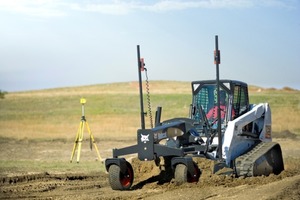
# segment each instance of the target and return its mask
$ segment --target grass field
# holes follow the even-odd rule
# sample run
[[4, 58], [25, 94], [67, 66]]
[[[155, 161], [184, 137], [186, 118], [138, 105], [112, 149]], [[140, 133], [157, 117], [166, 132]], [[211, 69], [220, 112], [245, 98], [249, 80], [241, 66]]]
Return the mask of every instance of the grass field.
[[[84, 133], [84, 141], [82, 145], [80, 161], [77, 165], [76, 160], [78, 149], [70, 164], [70, 159], [75, 137], [81, 118], [81, 109], [80, 98], [83, 97], [87, 99], [85, 110], [86, 117], [96, 141], [102, 160], [112, 157], [112, 148], [120, 148], [136, 144], [136, 132], [140, 125], [139, 91], [137, 82], [106, 84], [88, 86], [8, 93], [4, 99], [0, 99], [0, 181], [0, 199], [30, 199], [34, 198], [43, 199], [53, 198], [58, 199], [130, 199], [134, 197], [138, 199], [146, 199], [147, 195], [151, 199], [173, 199], [174, 195], [182, 198], [183, 191], [190, 191], [183, 194], [191, 194], [188, 199], [202, 199], [222, 197], [226, 194], [229, 200], [244, 195], [241, 199], [251, 199], [255, 193], [256, 197], [273, 197], [275, 187], [279, 192], [272, 199], [280, 199], [284, 196], [288, 199], [298, 199], [299, 183], [299, 139], [294, 134], [300, 135], [300, 91], [289, 89], [278, 90], [250, 87], [250, 103], [269, 102], [272, 111], [273, 125], [273, 131], [277, 132], [274, 141], [279, 142], [283, 152], [285, 171], [278, 176], [231, 179], [212, 176], [205, 167], [205, 162], [201, 164], [202, 175], [200, 181], [196, 184], [189, 184], [181, 186], [175, 186], [172, 182], [164, 184], [158, 184], [158, 182], [150, 182], [140, 188], [140, 186], [157, 175], [159, 168], [152, 170], [155, 164], [150, 161], [135, 166], [135, 189], [125, 192], [111, 190], [104, 164], [97, 159], [96, 151], [89, 148], [88, 134]], [[162, 120], [177, 117], [188, 117], [191, 100], [191, 87], [189, 82], [170, 82], [156, 81], [150, 83], [151, 100], [153, 117], [157, 106], [163, 106]], [[137, 155], [125, 155], [128, 161]], [[145, 126], [149, 128], [149, 117], [147, 117]], [[147, 109], [147, 98], [145, 94], [145, 112]], [[278, 138], [278, 134], [287, 136]], [[234, 188], [232, 184], [237, 184]]]
[[[0, 121], [1, 131], [0, 136], [19, 139], [50, 140], [68, 140], [74, 138], [81, 118], [81, 109], [80, 98], [83, 97], [87, 99], [85, 110], [86, 117], [94, 136], [102, 140], [114, 138], [124, 139], [128, 138], [131, 139], [136, 137], [136, 131], [140, 126], [140, 118], [138, 84], [137, 82], [105, 84], [88, 86], [65, 88], [10, 93], [6, 94], [5, 98], [0, 100]], [[272, 112], [273, 132], [281, 132], [287, 130], [300, 135], [300, 91], [296, 90], [286, 89], [279, 90], [273, 89], [264, 89], [256, 87], [250, 87], [250, 103], [269, 102]], [[173, 82], [155, 81], [150, 83], [151, 102], [153, 117], [157, 106], [163, 106], [162, 120], [174, 117], [187, 117], [189, 112], [189, 106], [191, 101], [191, 97], [190, 93], [191, 89], [190, 83], [186, 82]], [[146, 127], [149, 127], [149, 117], [146, 117]], [[145, 107], [147, 111], [146, 97], [144, 95]]]

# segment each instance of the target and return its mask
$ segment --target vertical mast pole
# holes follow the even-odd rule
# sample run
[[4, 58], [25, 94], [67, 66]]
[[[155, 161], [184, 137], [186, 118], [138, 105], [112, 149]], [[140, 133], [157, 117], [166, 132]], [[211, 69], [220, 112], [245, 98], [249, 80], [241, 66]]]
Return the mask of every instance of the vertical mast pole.
[[141, 122], [141, 129], [145, 129], [145, 120], [144, 115], [145, 115], [144, 111], [143, 100], [143, 96], [142, 83], [142, 79], [141, 74], [142, 68], [145, 66], [142, 66], [140, 55], [140, 47], [141, 46], [137, 45], [137, 56], [138, 68], [139, 84], [140, 101], [140, 110], [141, 114], [140, 112]]
[[220, 89], [219, 72], [220, 56], [220, 52], [218, 48], [218, 35], [216, 35], [215, 38], [215, 56], [214, 61], [216, 65], [216, 73], [217, 91], [217, 102], [218, 110], [217, 114], [218, 120], [218, 125], [217, 129], [218, 133], [218, 156], [219, 160], [222, 160], [222, 141], [221, 124], [221, 118], [220, 101]]

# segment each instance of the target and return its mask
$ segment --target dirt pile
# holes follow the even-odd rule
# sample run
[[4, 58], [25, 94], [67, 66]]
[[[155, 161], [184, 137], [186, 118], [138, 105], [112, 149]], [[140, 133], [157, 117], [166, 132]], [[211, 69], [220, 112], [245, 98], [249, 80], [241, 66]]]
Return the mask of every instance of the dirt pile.
[[[193, 158], [193, 160], [201, 171], [201, 174], [198, 183], [188, 184], [190, 188], [191, 187], [197, 187], [201, 188], [210, 186], [214, 186], [235, 187], [241, 185], [262, 185], [281, 180], [285, 178], [294, 176], [300, 174], [300, 159], [294, 159], [286, 161], [286, 168], [281, 174], [277, 175], [272, 174], [268, 176], [248, 177], [236, 177], [233, 175], [212, 174], [212, 168], [214, 161], [203, 158]], [[165, 172], [159, 168], [163, 168], [160, 166], [156, 166], [155, 161], [141, 161], [134, 157], [131, 162], [134, 171], [135, 177], [135, 183], [137, 183], [133, 188], [141, 188], [147, 184], [156, 184], [157, 187], [173, 187], [180, 187], [175, 185], [174, 180], [168, 180], [172, 174], [168, 177], [164, 177]], [[226, 172], [227, 169], [222, 169]]]

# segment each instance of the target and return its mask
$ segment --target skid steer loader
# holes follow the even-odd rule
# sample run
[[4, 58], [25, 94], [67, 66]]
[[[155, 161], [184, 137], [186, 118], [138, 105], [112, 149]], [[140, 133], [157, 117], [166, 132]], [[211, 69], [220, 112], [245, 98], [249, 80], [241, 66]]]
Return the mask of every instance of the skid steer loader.
[[[123, 156], [131, 154], [137, 154], [140, 161], [154, 161], [158, 164], [163, 157], [165, 163], [169, 168], [177, 184], [181, 184], [185, 182], [195, 182], [199, 179], [201, 172], [197, 165], [193, 162], [193, 157], [202, 157], [216, 161], [213, 170], [214, 173], [223, 168], [231, 168], [234, 175], [247, 177], [252, 176], [268, 175], [272, 173], [277, 174], [284, 170], [281, 148], [278, 143], [272, 142], [271, 115], [271, 111], [268, 103], [250, 104], [248, 96], [248, 87], [246, 83], [234, 80], [219, 80], [218, 71], [217, 67], [217, 80], [195, 81], [191, 82], [192, 94], [192, 101], [188, 118], [174, 118], [160, 122], [162, 108], [158, 107], [156, 112], [154, 128], [146, 129], [144, 123], [143, 99], [141, 75], [141, 70], [144, 64], [140, 56], [139, 46], [137, 46], [139, 79], [140, 87], [141, 117], [141, 129], [137, 130], [137, 144], [127, 147], [119, 149], [113, 149], [113, 158], [109, 158], [105, 160], [105, 165], [108, 172], [111, 188], [115, 190], [127, 190], [131, 188], [134, 177], [133, 169], [131, 165]], [[215, 62], [218, 67], [220, 57], [216, 37], [216, 41]]]

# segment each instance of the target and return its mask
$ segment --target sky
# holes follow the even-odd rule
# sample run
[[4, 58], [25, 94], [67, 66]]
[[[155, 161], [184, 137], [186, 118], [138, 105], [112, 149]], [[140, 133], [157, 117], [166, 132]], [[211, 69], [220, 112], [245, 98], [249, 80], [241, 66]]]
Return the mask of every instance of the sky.
[[144, 0], [0, 0], [0, 90], [11, 92], [121, 82], [138, 81], [137, 52], [137, 45], [140, 45], [141, 58], [144, 57], [150, 83], [155, 80], [188, 81], [216, 79], [216, 67], [213, 60], [213, 54], [215, 47], [215, 36], [218, 35], [219, 42], [219, 48], [221, 52], [220, 79], [231, 79], [243, 81], [249, 84], [267, 88], [278, 88], [289, 87], [300, 90], [300, 0]]

